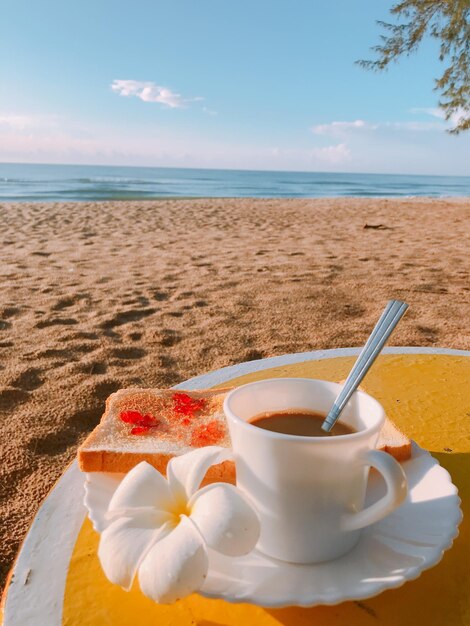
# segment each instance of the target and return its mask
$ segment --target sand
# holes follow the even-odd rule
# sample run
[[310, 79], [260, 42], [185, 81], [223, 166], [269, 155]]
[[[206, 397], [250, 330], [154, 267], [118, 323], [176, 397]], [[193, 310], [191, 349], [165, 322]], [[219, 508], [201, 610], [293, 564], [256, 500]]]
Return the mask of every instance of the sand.
[[366, 200], [345, 198], [322, 200], [199, 200], [1, 205], [0, 394], [1, 441], [0, 528], [2, 582], [39, 504], [75, 454], [78, 445], [99, 420], [106, 396], [122, 386], [170, 386], [198, 374], [242, 361], [321, 348], [361, 346], [389, 298], [405, 299], [411, 308], [392, 337], [390, 344], [470, 349], [468, 322], [470, 315], [470, 200]]

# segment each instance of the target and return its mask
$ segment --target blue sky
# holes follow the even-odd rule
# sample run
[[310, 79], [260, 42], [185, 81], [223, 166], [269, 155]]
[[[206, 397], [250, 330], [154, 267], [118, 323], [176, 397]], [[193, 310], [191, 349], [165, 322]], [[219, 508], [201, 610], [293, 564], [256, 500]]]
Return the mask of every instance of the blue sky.
[[387, 18], [391, 2], [380, 0], [161, 0], [135, 0], [131, 3], [111, 1], [3, 0], [0, 28], [0, 161], [297, 170], [470, 175], [470, 133], [455, 137], [444, 133], [449, 124], [442, 119], [432, 81], [441, 71], [435, 42], [427, 42], [419, 53], [383, 74], [368, 73], [353, 63], [356, 59], [369, 57], [369, 47], [378, 42], [379, 30], [374, 20]]

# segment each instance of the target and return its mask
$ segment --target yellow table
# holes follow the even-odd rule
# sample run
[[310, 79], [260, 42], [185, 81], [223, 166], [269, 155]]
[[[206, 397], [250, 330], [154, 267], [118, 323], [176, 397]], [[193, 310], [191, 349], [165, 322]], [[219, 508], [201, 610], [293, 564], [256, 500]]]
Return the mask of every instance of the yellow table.
[[[414, 581], [370, 599], [328, 607], [268, 609], [246, 604], [230, 604], [221, 600], [209, 600], [195, 594], [170, 606], [158, 606], [141, 594], [137, 586], [127, 593], [107, 581], [102, 573], [96, 554], [98, 538], [85, 516], [81, 500], [83, 479], [75, 464], [69, 468], [42, 506], [30, 530], [17, 560], [4, 605], [4, 626], [94, 626], [161, 625], [236, 626], [241, 625], [278, 626], [397, 625], [470, 626], [469, 573], [470, 525], [464, 514], [470, 499], [469, 433], [470, 411], [470, 352], [430, 349], [389, 348], [378, 360], [364, 381], [364, 388], [383, 404], [389, 417], [422, 447], [428, 449], [450, 473], [460, 492], [464, 517], [458, 538], [439, 564]], [[235, 385], [271, 377], [309, 377], [335, 381], [345, 378], [359, 352], [355, 348], [284, 356], [241, 364], [192, 379], [180, 387], [189, 388]]]

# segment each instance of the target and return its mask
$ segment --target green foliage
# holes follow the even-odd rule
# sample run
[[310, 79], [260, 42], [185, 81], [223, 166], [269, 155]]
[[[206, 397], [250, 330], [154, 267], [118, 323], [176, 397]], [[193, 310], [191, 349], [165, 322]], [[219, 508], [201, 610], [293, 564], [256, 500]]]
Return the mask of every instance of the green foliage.
[[401, 56], [408, 56], [417, 50], [424, 36], [430, 36], [439, 42], [439, 59], [447, 65], [441, 77], [435, 80], [435, 90], [441, 93], [439, 104], [443, 111], [447, 120], [451, 119], [456, 125], [448, 132], [457, 134], [470, 128], [470, 0], [403, 0], [393, 6], [390, 11], [397, 19], [397, 23], [393, 24], [380, 21], [376, 22], [384, 29], [386, 34], [381, 35], [381, 44], [372, 48], [377, 54], [376, 60], [361, 60], [356, 63], [367, 69], [378, 71], [386, 69], [392, 62], [397, 62]]

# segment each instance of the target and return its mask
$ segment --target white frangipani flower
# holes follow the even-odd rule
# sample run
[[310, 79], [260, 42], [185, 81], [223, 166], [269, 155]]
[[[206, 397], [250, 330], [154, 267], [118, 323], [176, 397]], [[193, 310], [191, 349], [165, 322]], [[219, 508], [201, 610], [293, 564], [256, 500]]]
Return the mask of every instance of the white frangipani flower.
[[[101, 532], [98, 554], [103, 570], [110, 581], [129, 590], [137, 573], [142, 592], [156, 602], [170, 603], [201, 588], [208, 571], [208, 547], [228, 556], [240, 556], [251, 551], [258, 540], [260, 528], [257, 514], [242, 493], [235, 486], [225, 483], [214, 483], [198, 489], [209, 467], [229, 459], [232, 455], [229, 450], [215, 446], [201, 448], [170, 460], [167, 469], [167, 478], [146, 462], [138, 464], [119, 482], [104, 476], [101, 484], [93, 488], [88, 481], [85, 502], [96, 529]], [[109, 503], [106, 510], [102, 501], [107, 499]]]

